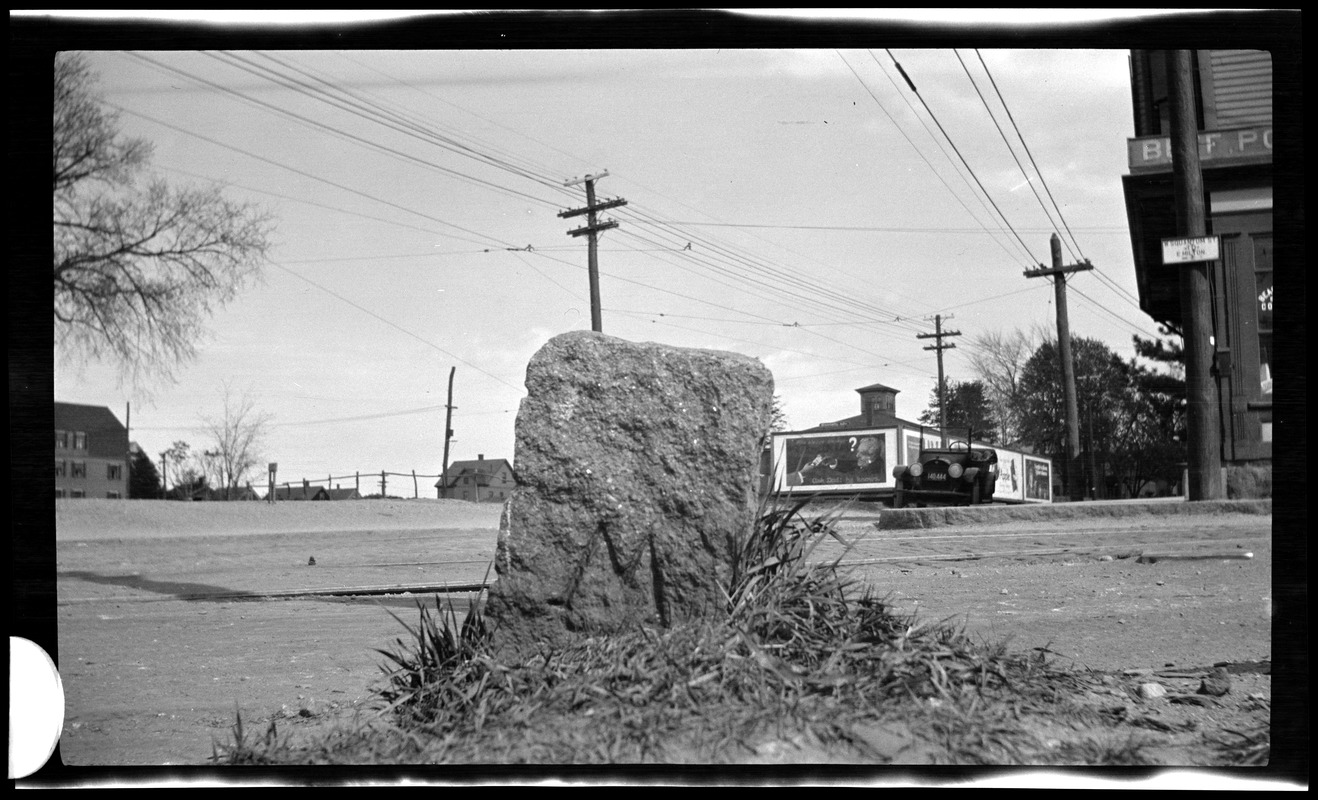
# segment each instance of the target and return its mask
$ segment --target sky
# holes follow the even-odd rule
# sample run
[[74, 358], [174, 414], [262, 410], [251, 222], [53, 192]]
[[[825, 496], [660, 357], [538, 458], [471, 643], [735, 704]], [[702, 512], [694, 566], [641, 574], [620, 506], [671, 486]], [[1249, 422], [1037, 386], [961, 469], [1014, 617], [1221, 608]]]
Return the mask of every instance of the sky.
[[[897, 389], [897, 415], [913, 420], [926, 408], [938, 374], [932, 339], [937, 314], [955, 347], [944, 351], [944, 372], [952, 380], [970, 380], [974, 336], [1057, 324], [1051, 281], [1022, 274], [1051, 260], [1049, 238], [1059, 231], [1066, 265], [1088, 259], [1095, 268], [1072, 277], [1068, 299], [1071, 335], [1100, 339], [1125, 359], [1133, 357], [1132, 336], [1157, 337], [1157, 325], [1139, 310], [1121, 179], [1133, 130], [1127, 49], [872, 49], [251, 51], [99, 51], [86, 53], [124, 134], [153, 142], [152, 168], [172, 183], [225, 185], [227, 197], [259, 204], [278, 221], [262, 282], [214, 314], [196, 360], [177, 369], [174, 382], [124, 386], [112, 365], [73, 363], [56, 351], [55, 400], [108, 406], [122, 421], [131, 403], [131, 436], [154, 460], [177, 439], [203, 446], [202, 418], [219, 416], [225, 386], [271, 416], [261, 460], [279, 463], [279, 480], [348, 484], [361, 472], [363, 493], [378, 491], [379, 472], [437, 475], [441, 468], [447, 382], [454, 370], [451, 459], [514, 458], [514, 425], [528, 361], [553, 335], [591, 328], [586, 239], [567, 235], [584, 220], [557, 215], [586, 205], [581, 176], [608, 172], [595, 183], [598, 197], [628, 202], [601, 215], [620, 224], [599, 237], [602, 332], [628, 340], [740, 352], [769, 367], [791, 430], [859, 414], [858, 388], [878, 382]], [[420, 495], [433, 497], [433, 479], [421, 482]]]

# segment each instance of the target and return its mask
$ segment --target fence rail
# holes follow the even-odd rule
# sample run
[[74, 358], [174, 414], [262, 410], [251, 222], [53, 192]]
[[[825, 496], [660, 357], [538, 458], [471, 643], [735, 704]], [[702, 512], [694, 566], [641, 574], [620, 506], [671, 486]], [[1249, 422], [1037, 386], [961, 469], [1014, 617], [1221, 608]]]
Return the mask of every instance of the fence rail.
[[411, 478], [414, 498], [420, 498], [419, 488], [421, 480], [441, 480], [444, 474], [422, 474], [415, 471], [399, 472], [383, 470], [379, 472], [364, 473], [358, 472], [340, 476], [328, 475], [324, 480], [303, 478], [296, 482], [288, 481], [274, 481], [275, 497], [279, 497], [279, 490], [283, 490], [285, 495], [291, 495], [296, 488], [306, 492], [313, 487], [323, 487], [329, 492], [339, 492], [343, 490], [342, 483], [351, 479], [353, 492], [362, 497], [362, 481], [364, 477], [368, 482], [378, 480], [379, 492], [380, 497], [388, 496], [389, 478]]

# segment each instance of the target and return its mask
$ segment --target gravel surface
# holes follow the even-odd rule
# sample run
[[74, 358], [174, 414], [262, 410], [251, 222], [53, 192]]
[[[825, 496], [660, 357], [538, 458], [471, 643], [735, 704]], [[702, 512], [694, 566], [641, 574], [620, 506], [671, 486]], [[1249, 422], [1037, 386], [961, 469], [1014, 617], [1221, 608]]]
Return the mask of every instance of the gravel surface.
[[[373, 650], [406, 633], [386, 609], [415, 624], [414, 597], [265, 600], [186, 599], [198, 593], [446, 580], [485, 573], [483, 563], [491, 557], [501, 508], [455, 501], [419, 500], [310, 503], [182, 503], [82, 500], [57, 504], [59, 655], [67, 702], [61, 757], [67, 765], [205, 764], [212, 739], [225, 739], [237, 708], [260, 731], [273, 719], [299, 726], [325, 724], [360, 707], [383, 659]], [[1116, 708], [1161, 742], [1163, 764], [1211, 764], [1208, 732], [1267, 723], [1271, 700], [1271, 526], [1253, 514], [1225, 514], [1204, 525], [1201, 536], [1254, 536], [1253, 559], [1140, 561], [1098, 553], [869, 564], [858, 568], [880, 595], [928, 620], [955, 616], [989, 640], [1008, 638], [1013, 651], [1044, 649], [1060, 663], [1110, 674], [1112, 683], [1092, 701]], [[910, 542], [907, 533], [878, 531], [870, 520], [848, 523], [873, 532], [874, 547], [955, 553], [951, 539]], [[1152, 515], [1084, 525], [1093, 531], [1141, 531], [1154, 538], [1165, 525], [1181, 538], [1177, 516]], [[1200, 682], [1219, 661], [1237, 665], [1229, 694], [1219, 697], [1196, 695]], [[1145, 698], [1138, 693], [1146, 682], [1160, 684], [1166, 695]]]
[[200, 502], [196, 503], [84, 499], [56, 501], [56, 541], [200, 536], [221, 533], [231, 535], [333, 531], [398, 530], [497, 527], [502, 505], [438, 499], [337, 501], [331, 502]]

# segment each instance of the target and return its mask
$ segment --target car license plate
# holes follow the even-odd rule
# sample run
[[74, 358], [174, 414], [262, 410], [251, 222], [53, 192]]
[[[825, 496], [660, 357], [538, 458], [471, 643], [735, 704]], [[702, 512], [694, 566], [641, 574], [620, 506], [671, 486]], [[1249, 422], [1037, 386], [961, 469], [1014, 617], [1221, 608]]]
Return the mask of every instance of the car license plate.
[[927, 474], [927, 478], [932, 481], [944, 481], [948, 478], [946, 474], [936, 473], [931, 474]]

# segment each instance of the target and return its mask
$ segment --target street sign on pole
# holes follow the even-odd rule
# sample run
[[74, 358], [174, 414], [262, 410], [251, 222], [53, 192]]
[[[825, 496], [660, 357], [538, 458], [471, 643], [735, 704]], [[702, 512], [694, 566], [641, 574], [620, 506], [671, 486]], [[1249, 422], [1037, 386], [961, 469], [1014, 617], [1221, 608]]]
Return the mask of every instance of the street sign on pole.
[[1161, 240], [1164, 265], [1210, 261], [1219, 260], [1219, 236], [1203, 236], [1198, 237], [1169, 238]]

